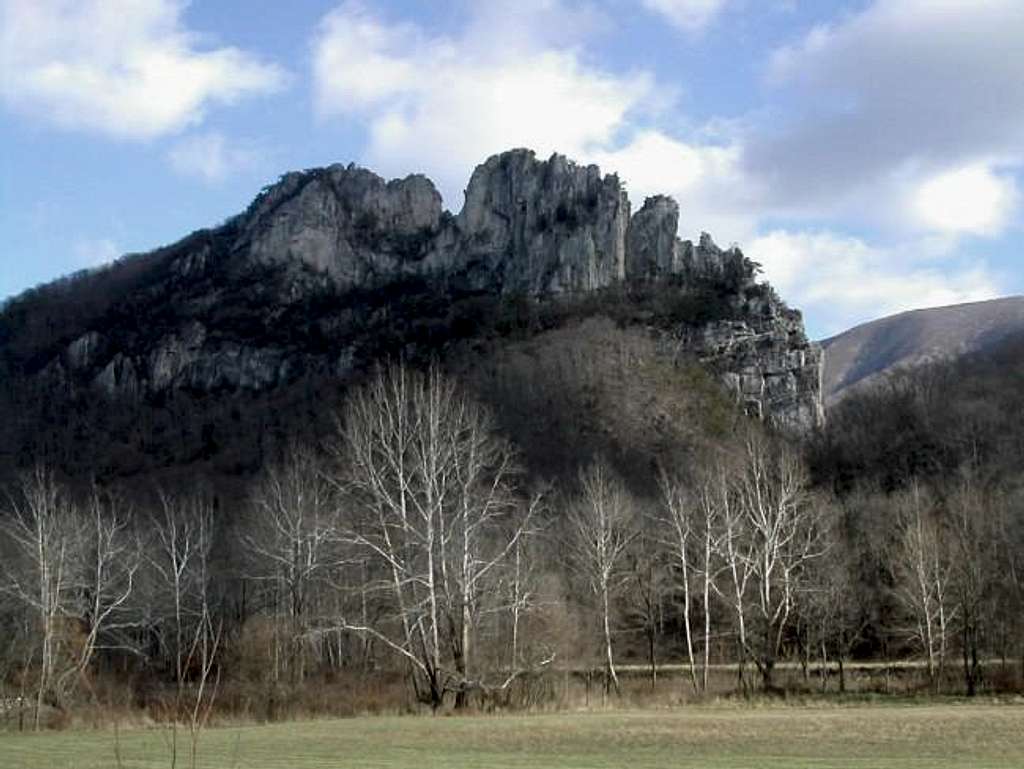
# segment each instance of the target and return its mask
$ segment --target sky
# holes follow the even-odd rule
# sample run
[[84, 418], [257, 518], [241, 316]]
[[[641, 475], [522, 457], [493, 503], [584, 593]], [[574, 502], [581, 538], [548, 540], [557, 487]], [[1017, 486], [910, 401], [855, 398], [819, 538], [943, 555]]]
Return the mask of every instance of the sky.
[[791, 306], [802, 308], [810, 336], [823, 338], [861, 322], [903, 310], [1023, 293], [1024, 179], [1024, 3], [1020, 0], [521, 0], [292, 0], [288, 3], [229, 0], [0, 0], [0, 298], [131, 252], [147, 251], [239, 213], [260, 190], [290, 170], [354, 161], [388, 178], [426, 172], [455, 213], [472, 169], [495, 152], [527, 146], [544, 158], [556, 151], [621, 176], [636, 210], [648, 194], [669, 193], [681, 204], [680, 236], [709, 232], [720, 245], [738, 244]]

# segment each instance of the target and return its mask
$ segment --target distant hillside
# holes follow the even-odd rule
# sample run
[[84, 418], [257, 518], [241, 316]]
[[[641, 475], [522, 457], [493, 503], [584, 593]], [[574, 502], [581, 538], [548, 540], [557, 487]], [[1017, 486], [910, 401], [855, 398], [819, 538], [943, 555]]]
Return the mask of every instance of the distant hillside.
[[822, 342], [826, 354], [822, 390], [827, 406], [836, 403], [852, 389], [873, 381], [895, 368], [908, 367], [983, 350], [1018, 332], [1024, 332], [1024, 297], [1016, 296], [1000, 299], [906, 312], [860, 325]]

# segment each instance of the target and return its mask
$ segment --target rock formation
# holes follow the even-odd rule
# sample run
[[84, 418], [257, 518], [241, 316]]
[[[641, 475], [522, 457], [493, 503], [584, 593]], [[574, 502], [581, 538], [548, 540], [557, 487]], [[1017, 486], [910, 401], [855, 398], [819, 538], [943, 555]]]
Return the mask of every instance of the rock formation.
[[625, 278], [625, 235], [629, 225], [629, 201], [616, 175], [602, 176], [597, 166], [579, 167], [558, 154], [545, 162], [538, 161], [531, 151], [517, 150], [494, 156], [474, 171], [467, 189], [465, 204], [456, 221], [462, 262], [475, 284], [533, 296], [592, 291]]
[[[806, 340], [799, 312], [787, 308], [768, 286], [757, 283], [755, 266], [736, 248], [722, 250], [705, 234], [696, 244], [678, 239], [679, 207], [670, 197], [649, 197], [634, 215], [619, 178], [555, 155], [546, 161], [521, 148], [490, 157], [472, 173], [462, 210], [456, 217], [446, 212], [434, 184], [419, 174], [390, 182], [363, 168], [339, 165], [286, 175], [262, 192], [246, 211], [215, 230], [203, 231], [161, 251], [130, 259], [112, 269], [145, 274], [147, 283], [136, 291], [137, 313], [152, 329], [126, 329], [117, 322], [117, 296], [105, 313], [73, 329], [40, 370], [63, 389], [85, 383], [109, 395], [133, 398], [180, 388], [206, 392], [234, 389], [261, 391], [313, 370], [343, 375], [369, 340], [352, 329], [369, 328], [392, 309], [372, 307], [375, 297], [413, 279], [434, 287], [422, 295], [436, 302], [455, 295], [518, 297], [537, 302], [554, 297], [570, 298], [616, 287], [664, 285], [681, 295], [696, 292], [714, 308], [697, 326], [657, 329], [713, 366], [751, 412], [791, 427], [805, 429], [821, 422], [821, 352]], [[289, 326], [298, 318], [308, 337], [297, 340]]]
[[441, 266], [427, 258], [442, 218], [441, 196], [427, 178], [416, 175], [388, 182], [369, 171], [353, 166], [334, 165], [325, 169], [304, 173], [290, 173], [256, 199], [243, 219], [240, 235], [234, 245], [234, 250], [245, 252], [255, 261], [272, 264], [300, 263], [326, 273], [342, 286], [356, 286], [406, 270]]
[[680, 243], [677, 237], [679, 214], [678, 203], [666, 196], [656, 196], [647, 199], [641, 209], [632, 217], [627, 233], [627, 273], [632, 280], [654, 280], [669, 274], [680, 272], [682, 267], [680, 260]]

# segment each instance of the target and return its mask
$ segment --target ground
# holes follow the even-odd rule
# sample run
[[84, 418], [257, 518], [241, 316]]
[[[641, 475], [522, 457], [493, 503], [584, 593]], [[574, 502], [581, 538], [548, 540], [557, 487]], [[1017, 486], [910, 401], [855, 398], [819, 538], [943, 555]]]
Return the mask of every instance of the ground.
[[[209, 729], [201, 737], [198, 766], [213, 769], [244, 767], [248, 769], [345, 767], [403, 769], [612, 768], [644, 769], [658, 767], [818, 769], [1005, 768], [1024, 766], [1024, 704], [927, 704], [923, 705], [793, 706], [707, 706], [658, 711], [457, 717], [377, 717]], [[0, 734], [0, 764], [9, 769], [109, 769], [117, 766], [114, 747], [119, 744], [123, 769], [170, 767], [169, 734], [159, 729], [123, 731], [117, 740], [110, 731], [44, 733], [40, 735]], [[189, 766], [187, 734], [180, 734], [179, 767]]]

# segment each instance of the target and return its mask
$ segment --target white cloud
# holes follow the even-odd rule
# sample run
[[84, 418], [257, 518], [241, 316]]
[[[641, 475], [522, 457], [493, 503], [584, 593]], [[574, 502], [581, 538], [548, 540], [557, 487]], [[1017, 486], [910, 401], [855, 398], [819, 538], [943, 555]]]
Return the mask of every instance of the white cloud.
[[705, 28], [724, 10], [728, 0], [643, 0], [643, 4], [647, 9], [663, 16], [674, 26], [686, 32], [696, 32]]
[[[1018, 0], [875, 0], [858, 12], [841, 15], [835, 22], [816, 27], [795, 44], [776, 50], [768, 65], [767, 81], [778, 89], [772, 95], [785, 105], [771, 117], [772, 124], [747, 138], [746, 172], [764, 180], [772, 191], [770, 205], [789, 214], [814, 218], [824, 211], [836, 217], [903, 230], [921, 228], [979, 234], [998, 233], [1003, 227], [1000, 217], [1012, 195], [1009, 173], [1019, 172], [1024, 161], [1024, 45], [1024, 4]], [[935, 180], [971, 167], [969, 176], [948, 182], [958, 187], [971, 182], [996, 208], [992, 217], [966, 211], [961, 222], [950, 209], [949, 186]], [[971, 202], [961, 195], [957, 206]]]
[[137, 0], [127, 3], [104, 0], [0, 0], [0, 95], [9, 107], [47, 120], [68, 129], [87, 130], [119, 138], [146, 139], [173, 132], [200, 122], [211, 103], [230, 104], [243, 97], [272, 92], [282, 87], [286, 76], [281, 69], [234, 47], [200, 48], [196, 36], [182, 25], [181, 15], [185, 4], [180, 0]]
[[934, 175], [920, 183], [912, 198], [912, 212], [923, 226], [932, 230], [980, 235], [998, 235], [1004, 230], [1016, 209], [1019, 193], [1013, 177], [996, 175], [991, 168], [983, 164], [973, 164]]
[[653, 126], [659, 115], [667, 109], [673, 91], [642, 71], [611, 74], [594, 66], [585, 55], [578, 37], [561, 38], [553, 30], [593, 30], [604, 22], [591, 11], [573, 9], [552, 0], [530, 0], [505, 8], [510, 11], [496, 16], [496, 4], [485, 4], [470, 17], [464, 30], [452, 37], [430, 36], [414, 24], [386, 22], [358, 2], [347, 2], [324, 18], [314, 42], [314, 74], [317, 112], [325, 119], [351, 118], [368, 126], [367, 164], [389, 175], [423, 170], [438, 183], [449, 207], [459, 208], [460, 194], [474, 166], [496, 152], [520, 146], [534, 149], [541, 158], [558, 151], [579, 162], [599, 164], [604, 172], [617, 172], [628, 187], [635, 207], [648, 195], [659, 193], [675, 195], [683, 210], [684, 229], [712, 228], [724, 239], [740, 238], [752, 231], [750, 214], [736, 215], [736, 199], [747, 195], [752, 186], [739, 181], [739, 146], [726, 140], [716, 144], [680, 141]]
[[751, 180], [743, 178], [741, 164], [742, 149], [738, 144], [711, 145], [691, 144], [674, 139], [655, 129], [639, 130], [628, 143], [617, 149], [596, 152], [587, 157], [605, 170], [618, 173], [628, 188], [635, 209], [642, 204], [644, 197], [657, 194], [670, 194], [680, 204], [680, 228], [686, 235], [694, 235], [701, 230], [712, 232], [722, 243], [746, 240], [754, 232], [755, 220], [749, 202], [758, 194]]
[[645, 73], [610, 74], [589, 65], [576, 45], [553, 45], [549, 30], [562, 28], [558, 16], [572, 13], [556, 3], [537, 0], [526, 4], [543, 10], [546, 22], [541, 27], [530, 13], [513, 14], [502, 23], [486, 25], [474, 18], [460, 37], [432, 37], [410, 24], [388, 24], [358, 3], [348, 2], [326, 16], [313, 43], [316, 104], [320, 116], [353, 118], [366, 123], [369, 133], [368, 162], [386, 174], [424, 169], [438, 181], [451, 206], [454, 191], [461, 189], [473, 167], [491, 154], [514, 147], [527, 146], [544, 156], [557, 151], [583, 161], [595, 150], [611, 147], [634, 113], [658, 108], [653, 79]]
[[646, 195], [671, 189], [678, 194], [686, 196], [698, 191], [707, 178], [732, 179], [737, 172], [738, 148], [728, 147], [692, 145], [675, 140], [656, 130], [642, 130], [628, 144], [617, 150], [599, 152], [595, 156], [601, 165], [621, 174], [631, 188]]
[[764, 267], [765, 276], [787, 301], [815, 320], [819, 332], [827, 335], [839, 332], [858, 323], [906, 310], [994, 298], [1002, 294], [998, 278], [979, 260], [959, 264], [937, 263], [928, 252], [927, 244], [921, 248], [914, 242], [895, 248], [879, 248], [862, 240], [826, 231], [804, 232], [777, 230], [753, 239], [744, 252]]
[[75, 265], [79, 268], [90, 268], [100, 266], [113, 261], [124, 252], [114, 241], [108, 238], [93, 239], [89, 238], [83, 238], [76, 241], [72, 247]]
[[168, 151], [168, 159], [173, 169], [181, 175], [194, 177], [210, 184], [222, 183], [231, 175], [252, 170], [258, 166], [260, 154], [256, 147], [248, 143], [229, 139], [219, 132], [214, 131], [185, 137]]

